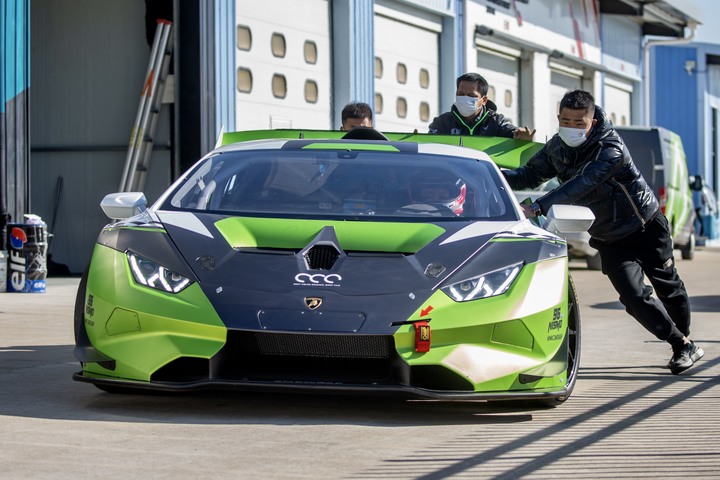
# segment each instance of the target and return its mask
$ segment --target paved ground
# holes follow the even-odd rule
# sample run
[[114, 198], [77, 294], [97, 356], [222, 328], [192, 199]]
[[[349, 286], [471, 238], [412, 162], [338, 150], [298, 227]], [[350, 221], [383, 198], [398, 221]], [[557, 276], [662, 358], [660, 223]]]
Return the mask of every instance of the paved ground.
[[720, 249], [701, 249], [693, 261], [677, 261], [690, 293], [694, 316], [693, 338], [706, 350], [706, 357], [684, 375], [674, 376], [662, 367], [671, 353], [667, 345], [654, 340], [625, 313], [601, 273], [588, 271], [578, 263], [573, 273], [582, 305], [583, 351], [579, 381], [572, 398], [558, 409], [540, 410], [475, 403], [419, 402], [366, 398], [247, 394], [139, 395], [110, 395], [69, 378], [79, 368], [72, 355], [72, 307], [78, 278], [50, 278], [45, 294], [0, 294], [0, 478], [20, 479], [35, 478], [225, 478], [300, 479], [333, 478], [433, 479], [448, 478], [653, 478], [720, 478], [720, 273]]

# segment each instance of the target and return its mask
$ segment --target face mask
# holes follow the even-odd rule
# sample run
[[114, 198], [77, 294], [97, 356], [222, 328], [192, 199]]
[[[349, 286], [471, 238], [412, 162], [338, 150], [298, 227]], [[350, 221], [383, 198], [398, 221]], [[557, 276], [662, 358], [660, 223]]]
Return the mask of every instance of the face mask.
[[567, 145], [571, 147], [576, 147], [584, 143], [587, 139], [586, 134], [586, 130], [581, 128], [559, 127], [559, 131], [558, 133], [562, 141]]
[[459, 112], [463, 117], [469, 117], [477, 111], [479, 107], [478, 103], [479, 99], [475, 97], [465, 96], [456, 96], [455, 105]]

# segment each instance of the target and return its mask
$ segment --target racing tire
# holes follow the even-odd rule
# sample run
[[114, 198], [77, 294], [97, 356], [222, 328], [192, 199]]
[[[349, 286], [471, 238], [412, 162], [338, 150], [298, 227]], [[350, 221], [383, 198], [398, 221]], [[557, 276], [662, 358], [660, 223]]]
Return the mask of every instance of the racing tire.
[[581, 343], [581, 328], [580, 315], [576, 291], [572, 278], [568, 275], [568, 323], [567, 327], [568, 343], [566, 379], [566, 390], [565, 395], [559, 397], [545, 398], [529, 401], [530, 406], [550, 408], [557, 407], [566, 401], [570, 396], [576, 383], [580, 363]]
[[81, 333], [80, 329], [84, 329], [84, 317], [85, 299], [87, 287], [89, 267], [86, 268], [81, 277], [76, 294], [74, 309], [74, 328], [75, 342], [77, 345]]
[[598, 271], [601, 270], [602, 265], [601, 264], [601, 260], [599, 252], [595, 254], [596, 255], [586, 257], [586, 261], [587, 267], [590, 270], [594, 270]]
[[689, 236], [687, 244], [680, 247], [681, 254], [681, 258], [685, 260], [693, 260], [696, 243], [695, 233], [691, 232]]

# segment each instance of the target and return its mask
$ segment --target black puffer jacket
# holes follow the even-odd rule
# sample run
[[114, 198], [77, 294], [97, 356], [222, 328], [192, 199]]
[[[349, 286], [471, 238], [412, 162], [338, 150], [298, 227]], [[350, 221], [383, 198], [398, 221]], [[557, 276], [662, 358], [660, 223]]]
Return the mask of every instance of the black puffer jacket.
[[575, 148], [567, 146], [556, 133], [543, 148], [528, 161], [526, 165], [514, 170], [503, 170], [505, 177], [514, 190], [534, 188], [549, 179], [557, 176], [561, 183], [556, 189], [539, 198], [537, 202], [545, 214], [553, 204], [571, 204], [587, 206], [592, 210], [596, 218], [589, 232], [592, 237], [602, 242], [614, 242], [638, 230], [657, 215], [659, 208], [657, 199], [636, 167], [627, 148], [602, 109], [596, 106], [594, 117], [597, 121], [586, 142]]
[[454, 104], [450, 112], [446, 112], [435, 118], [429, 127], [428, 133], [433, 134], [458, 135], [471, 136], [492, 136], [513, 138], [513, 132], [518, 128], [501, 114], [496, 112], [497, 108], [493, 101], [488, 100], [483, 110], [474, 118], [470, 122], [466, 122], [460, 114]]

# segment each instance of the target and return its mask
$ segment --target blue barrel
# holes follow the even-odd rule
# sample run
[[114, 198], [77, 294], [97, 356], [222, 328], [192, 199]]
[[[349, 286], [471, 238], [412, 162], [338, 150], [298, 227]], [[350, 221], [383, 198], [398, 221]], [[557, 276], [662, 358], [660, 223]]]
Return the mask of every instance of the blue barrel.
[[47, 262], [47, 234], [45, 222], [36, 224], [7, 224], [7, 245], [8, 249], [7, 268], [7, 291], [29, 293], [46, 292]]

